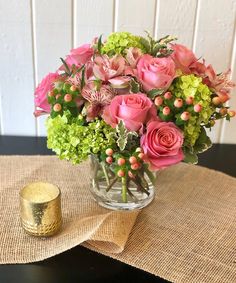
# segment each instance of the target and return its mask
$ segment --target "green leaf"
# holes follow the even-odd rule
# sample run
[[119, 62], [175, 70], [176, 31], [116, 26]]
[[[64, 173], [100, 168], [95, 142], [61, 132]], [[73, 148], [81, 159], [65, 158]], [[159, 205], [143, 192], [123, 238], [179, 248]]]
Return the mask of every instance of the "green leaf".
[[120, 120], [117, 126], [116, 127], [116, 131], [118, 135], [117, 144], [121, 151], [123, 151], [124, 150], [127, 143], [128, 138], [127, 134], [127, 130], [123, 121], [124, 120]]
[[205, 151], [211, 147], [212, 145], [212, 143], [209, 137], [207, 136], [206, 131], [203, 126], [202, 128], [201, 126], [201, 131], [197, 140], [194, 146], [194, 153], [201, 153]]
[[101, 54], [102, 46], [103, 46], [102, 39], [102, 34], [101, 34], [98, 40], [97, 48], [99, 53], [100, 54]]
[[82, 90], [85, 84], [85, 68], [82, 69], [81, 83], [81, 90]]
[[133, 79], [131, 79], [130, 84], [130, 91], [133, 93], [138, 93], [140, 90], [140, 86], [138, 82], [137, 82]]
[[150, 43], [146, 38], [140, 37], [140, 42], [144, 47], [147, 53], [150, 53], [151, 48]]
[[186, 147], [183, 149], [185, 158], [184, 157], [184, 162], [193, 164], [197, 164], [198, 162], [198, 158], [196, 153], [190, 152], [192, 151], [188, 148]]
[[66, 70], [66, 74], [69, 75], [71, 75], [71, 73], [70, 69], [67, 64], [63, 58], [60, 58], [60, 59], [62, 62]]
[[158, 95], [159, 95], [163, 94], [164, 90], [162, 89], [153, 89], [148, 92], [148, 97], [152, 99], [153, 99]]

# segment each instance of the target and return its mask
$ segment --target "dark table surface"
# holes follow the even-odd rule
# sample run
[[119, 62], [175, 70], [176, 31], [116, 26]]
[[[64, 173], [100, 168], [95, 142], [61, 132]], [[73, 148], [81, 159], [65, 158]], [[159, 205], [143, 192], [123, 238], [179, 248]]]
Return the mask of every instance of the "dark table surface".
[[[0, 283], [45, 283], [96, 282], [101, 282], [105, 283], [112, 282], [127, 282], [131, 283], [150, 282], [168, 282], [164, 280], [120, 262], [92, 251], [80, 246], [78, 246], [70, 250], [41, 262], [31, 264], [5, 265], [0, 265]], [[236, 145], [226, 145], [215, 144], [211, 149], [199, 156], [199, 165], [218, 170], [236, 177]], [[0, 155], [49, 155], [53, 153], [46, 148], [46, 138], [20, 137], [14, 137], [0, 136]]]

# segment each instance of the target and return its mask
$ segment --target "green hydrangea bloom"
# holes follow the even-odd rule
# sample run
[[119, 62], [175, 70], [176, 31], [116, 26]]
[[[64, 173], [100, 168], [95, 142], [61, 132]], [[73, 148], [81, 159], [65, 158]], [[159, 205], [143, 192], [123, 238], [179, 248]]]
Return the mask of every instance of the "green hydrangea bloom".
[[69, 112], [65, 112], [63, 116], [58, 116], [53, 119], [49, 117], [46, 122], [47, 132], [47, 144], [48, 148], [53, 150], [59, 157], [61, 159], [71, 160], [73, 164], [77, 164], [86, 159], [91, 153], [96, 154], [100, 153], [101, 151], [105, 151], [108, 147], [112, 147], [115, 143], [114, 136], [114, 129], [110, 126], [106, 124], [103, 120], [96, 120], [85, 125], [84, 117], [81, 114], [77, 117], [72, 117]]
[[202, 111], [196, 114], [193, 110], [193, 106], [190, 106], [185, 110], [191, 112], [191, 117], [187, 123], [185, 123], [184, 128], [185, 142], [193, 147], [200, 134], [202, 124], [207, 124], [210, 118], [214, 111], [214, 109], [211, 104], [211, 92], [207, 85], [202, 83], [202, 78], [196, 76], [192, 74], [190, 75], [184, 75], [177, 78], [174, 82], [170, 88], [171, 91], [175, 96], [186, 100], [186, 98], [190, 96], [194, 98], [194, 104], [198, 104], [202, 105]]
[[132, 33], [126, 32], [114, 32], [116, 33], [111, 33], [108, 37], [106, 42], [105, 43], [102, 48], [102, 52], [103, 54], [107, 54], [110, 56], [116, 54], [120, 54], [124, 55], [125, 53], [125, 49], [129, 48], [130, 47], [137, 47], [141, 49], [143, 51], [145, 51], [143, 46], [140, 42], [140, 37], [130, 34]]

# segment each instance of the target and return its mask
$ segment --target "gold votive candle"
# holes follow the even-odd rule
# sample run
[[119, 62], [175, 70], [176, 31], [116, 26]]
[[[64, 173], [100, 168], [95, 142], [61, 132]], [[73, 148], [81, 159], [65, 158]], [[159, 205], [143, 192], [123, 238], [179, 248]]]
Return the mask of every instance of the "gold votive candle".
[[20, 213], [22, 226], [27, 233], [36, 236], [44, 237], [54, 235], [60, 228], [62, 223], [61, 208], [61, 193], [59, 188], [53, 184], [41, 182], [35, 182], [28, 185], [21, 189], [20, 194]]

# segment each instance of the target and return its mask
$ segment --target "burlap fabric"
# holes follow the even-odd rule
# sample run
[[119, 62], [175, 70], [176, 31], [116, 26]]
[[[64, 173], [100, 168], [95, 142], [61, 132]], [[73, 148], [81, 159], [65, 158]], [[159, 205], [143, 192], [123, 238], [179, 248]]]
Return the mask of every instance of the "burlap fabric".
[[[59, 160], [55, 157], [44, 156], [1, 156], [0, 161], [0, 263], [24, 263], [42, 260], [62, 252], [80, 244], [134, 266], [145, 270], [173, 282], [236, 282], [236, 179], [215, 171], [200, 167], [180, 164], [159, 172], [156, 199], [152, 204], [140, 212], [125, 213], [119, 212], [113, 212], [99, 207], [92, 199], [88, 190], [89, 172], [86, 162], [79, 166], [74, 166], [67, 162]], [[19, 189], [28, 183], [36, 180], [52, 182], [60, 187], [62, 192], [62, 206], [64, 223], [61, 231], [53, 237], [45, 239], [37, 238], [26, 235], [20, 226], [19, 215]]]

